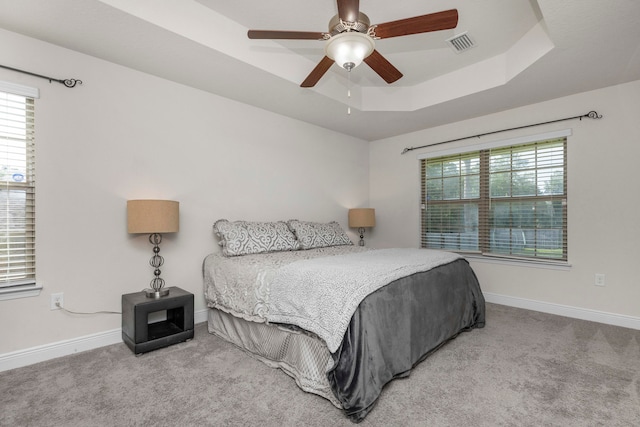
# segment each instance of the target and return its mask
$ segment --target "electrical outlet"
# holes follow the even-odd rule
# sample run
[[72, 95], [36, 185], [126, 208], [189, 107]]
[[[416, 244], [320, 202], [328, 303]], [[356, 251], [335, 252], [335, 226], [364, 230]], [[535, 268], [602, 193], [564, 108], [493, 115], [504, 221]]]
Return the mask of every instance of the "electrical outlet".
[[594, 285], [604, 287], [605, 285], [605, 274], [595, 274], [595, 280]]
[[55, 294], [51, 294], [51, 300], [50, 309], [53, 310], [57, 310], [63, 308], [64, 304], [64, 294], [62, 293], [53, 293]]

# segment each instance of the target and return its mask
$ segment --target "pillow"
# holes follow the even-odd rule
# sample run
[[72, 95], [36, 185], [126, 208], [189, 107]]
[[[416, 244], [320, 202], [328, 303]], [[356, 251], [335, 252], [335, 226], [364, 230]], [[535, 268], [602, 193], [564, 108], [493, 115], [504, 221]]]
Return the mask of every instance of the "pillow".
[[306, 222], [295, 220], [290, 220], [286, 223], [295, 234], [302, 249], [308, 249], [332, 246], [349, 245], [353, 244], [339, 224], [334, 221], [327, 223]]
[[299, 250], [299, 245], [294, 235], [285, 222], [259, 222], [237, 221], [231, 222], [225, 219], [220, 219], [214, 223], [213, 228], [215, 233], [219, 236], [222, 249], [222, 254], [226, 256], [233, 256], [282, 251]]

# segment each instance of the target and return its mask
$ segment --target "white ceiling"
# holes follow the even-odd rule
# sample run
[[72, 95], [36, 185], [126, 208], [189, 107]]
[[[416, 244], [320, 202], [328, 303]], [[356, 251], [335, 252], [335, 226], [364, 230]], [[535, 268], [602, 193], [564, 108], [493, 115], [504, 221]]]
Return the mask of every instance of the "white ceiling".
[[[327, 31], [329, 19], [337, 13], [336, 0], [19, 0], [0, 0], [0, 27], [177, 82], [367, 140], [375, 140], [602, 87], [640, 79], [640, 0], [407, 0], [361, 0], [360, 9], [376, 24], [456, 8], [460, 18], [456, 29], [375, 41], [377, 50], [405, 75], [390, 86], [364, 64], [354, 69], [347, 80], [347, 72], [334, 64], [314, 88], [304, 89], [298, 86], [324, 56], [323, 41], [248, 40], [247, 29]], [[455, 53], [444, 40], [467, 31], [477, 46], [463, 53]], [[596, 106], [585, 105], [585, 111], [569, 111], [567, 115], [582, 114]], [[347, 99], [347, 85], [351, 87], [352, 97]], [[48, 70], [28, 70], [46, 75]], [[69, 70], [69, 77], [83, 78]]]

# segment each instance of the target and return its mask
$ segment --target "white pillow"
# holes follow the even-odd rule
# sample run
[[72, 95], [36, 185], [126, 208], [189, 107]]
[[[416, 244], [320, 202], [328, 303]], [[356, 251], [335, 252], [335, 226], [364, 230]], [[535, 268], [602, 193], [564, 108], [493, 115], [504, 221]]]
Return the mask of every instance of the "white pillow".
[[285, 222], [259, 222], [237, 221], [231, 222], [225, 219], [220, 219], [214, 223], [213, 228], [215, 233], [219, 236], [223, 255], [228, 256], [233, 256], [272, 252], [298, 250], [299, 245], [294, 235]]
[[334, 221], [327, 223], [308, 222], [295, 220], [290, 220], [286, 223], [296, 236], [300, 246], [303, 249], [308, 249], [326, 247], [332, 246], [349, 245], [353, 244], [339, 224]]

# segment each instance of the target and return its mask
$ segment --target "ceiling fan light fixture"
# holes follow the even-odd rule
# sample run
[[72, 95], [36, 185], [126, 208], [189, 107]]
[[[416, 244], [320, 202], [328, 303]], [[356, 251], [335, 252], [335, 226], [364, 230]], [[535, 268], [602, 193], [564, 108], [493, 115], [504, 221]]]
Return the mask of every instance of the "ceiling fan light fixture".
[[339, 65], [349, 71], [353, 68], [357, 67], [362, 61], [372, 53], [375, 47], [375, 43], [373, 39], [367, 35], [359, 32], [348, 31], [343, 33], [338, 34], [330, 38], [325, 45], [325, 54]]

